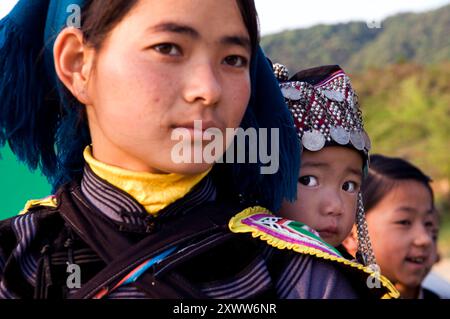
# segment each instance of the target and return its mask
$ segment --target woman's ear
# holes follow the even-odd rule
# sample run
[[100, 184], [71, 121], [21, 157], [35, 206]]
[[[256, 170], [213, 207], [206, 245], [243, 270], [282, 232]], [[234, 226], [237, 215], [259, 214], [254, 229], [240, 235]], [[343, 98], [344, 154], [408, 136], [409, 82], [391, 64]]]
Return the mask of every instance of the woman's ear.
[[358, 243], [357, 234], [356, 225], [354, 225], [350, 233], [347, 237], [342, 243], [342, 244], [346, 249], [352, 256], [356, 256], [356, 254], [358, 247]]
[[83, 104], [87, 105], [91, 103], [87, 90], [92, 68], [94, 64], [95, 50], [89, 47], [84, 43], [82, 31], [76, 28], [69, 27], [61, 31], [56, 40], [53, 51], [54, 55], [54, 61], [57, 75], [62, 82], [72, 94], [75, 97]]

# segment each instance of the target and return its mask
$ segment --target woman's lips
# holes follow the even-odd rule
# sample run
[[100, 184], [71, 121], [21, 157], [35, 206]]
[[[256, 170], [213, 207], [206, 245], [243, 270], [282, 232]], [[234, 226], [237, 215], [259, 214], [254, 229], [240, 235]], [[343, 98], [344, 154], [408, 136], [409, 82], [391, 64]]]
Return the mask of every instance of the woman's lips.
[[[196, 140], [211, 140], [213, 136], [213, 132], [222, 131], [215, 121], [206, 120], [204, 121], [197, 121], [193, 122], [189, 121], [184, 123], [178, 124], [172, 126], [173, 129], [182, 129], [186, 132], [189, 132], [190, 137]], [[207, 130], [209, 129], [216, 129], [214, 130]]]

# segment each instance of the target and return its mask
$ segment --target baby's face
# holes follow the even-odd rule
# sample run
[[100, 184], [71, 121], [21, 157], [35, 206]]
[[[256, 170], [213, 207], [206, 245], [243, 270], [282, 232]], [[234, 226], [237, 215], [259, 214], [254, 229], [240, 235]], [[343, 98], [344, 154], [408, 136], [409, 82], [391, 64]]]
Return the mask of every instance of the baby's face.
[[355, 221], [358, 194], [362, 178], [362, 157], [357, 151], [338, 146], [329, 146], [317, 152], [304, 151], [302, 155], [300, 173], [298, 181], [297, 199], [294, 203], [284, 202], [280, 212], [281, 216], [304, 223], [316, 230], [325, 241], [334, 246], [340, 245], [349, 233]]

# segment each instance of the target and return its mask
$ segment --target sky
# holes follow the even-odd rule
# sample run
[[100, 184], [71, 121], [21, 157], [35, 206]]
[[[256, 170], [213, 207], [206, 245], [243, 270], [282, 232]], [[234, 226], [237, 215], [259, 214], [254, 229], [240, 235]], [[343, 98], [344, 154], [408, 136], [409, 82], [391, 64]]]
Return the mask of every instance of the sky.
[[[282, 31], [288, 29], [305, 28], [322, 23], [329, 24], [352, 21], [376, 22], [394, 14], [402, 12], [421, 12], [436, 8], [450, 3], [450, 0], [314, 0], [310, 1], [306, 0], [255, 0], [260, 18], [261, 32], [264, 35]], [[7, 14], [18, 0], [0, 0], [0, 18]]]

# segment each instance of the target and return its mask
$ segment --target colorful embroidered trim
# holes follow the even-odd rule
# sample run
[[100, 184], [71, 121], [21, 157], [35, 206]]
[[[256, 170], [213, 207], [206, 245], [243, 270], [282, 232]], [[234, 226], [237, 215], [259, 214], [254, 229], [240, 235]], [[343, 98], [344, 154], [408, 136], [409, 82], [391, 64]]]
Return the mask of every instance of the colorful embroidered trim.
[[48, 207], [56, 208], [57, 206], [57, 200], [56, 196], [52, 195], [42, 199], [32, 200], [27, 201], [24, 208], [19, 212], [19, 216], [27, 213], [32, 208], [41, 206]]
[[382, 286], [386, 288], [388, 292], [382, 297], [383, 299], [398, 298], [400, 294], [390, 281], [386, 278], [372, 269], [356, 262], [344, 258], [336, 249], [320, 239], [310, 228], [303, 224], [276, 216], [263, 207], [255, 206], [246, 209], [229, 220], [229, 229], [234, 233], [251, 233], [254, 238], [258, 238], [279, 249], [289, 249], [303, 254], [307, 254], [349, 266], [365, 273], [369, 279], [371, 278], [379, 280]]
[[257, 235], [262, 237], [261, 239], [268, 241], [270, 245], [282, 249], [287, 248], [297, 250], [305, 248], [329, 254], [338, 257], [343, 257], [336, 249], [320, 239], [315, 231], [304, 224], [270, 214], [271, 213], [262, 207], [253, 211], [248, 210], [244, 213], [239, 214], [230, 221], [230, 229], [234, 232], [247, 232], [250, 230], [258, 229]]

